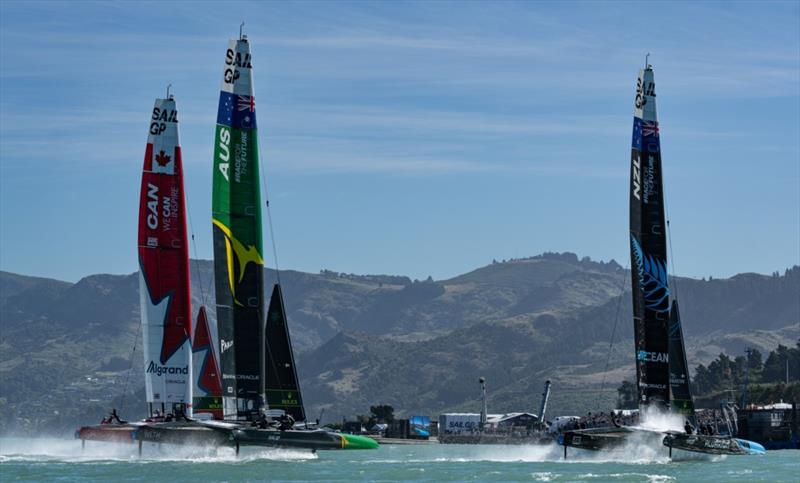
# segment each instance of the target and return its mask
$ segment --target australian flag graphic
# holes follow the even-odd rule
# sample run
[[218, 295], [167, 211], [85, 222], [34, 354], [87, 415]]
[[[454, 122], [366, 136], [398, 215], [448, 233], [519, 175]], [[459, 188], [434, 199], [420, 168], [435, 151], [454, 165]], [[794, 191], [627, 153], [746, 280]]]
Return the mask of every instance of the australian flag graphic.
[[220, 94], [217, 123], [238, 129], [256, 129], [255, 100], [253, 96], [246, 96], [229, 93], [223, 91]]

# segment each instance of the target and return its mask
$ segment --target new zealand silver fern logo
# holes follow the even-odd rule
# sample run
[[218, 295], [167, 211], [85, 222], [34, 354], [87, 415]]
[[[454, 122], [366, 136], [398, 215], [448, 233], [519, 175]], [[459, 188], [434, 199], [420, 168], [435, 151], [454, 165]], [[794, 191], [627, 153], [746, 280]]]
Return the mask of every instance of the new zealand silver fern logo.
[[631, 239], [632, 248], [638, 276], [639, 286], [642, 291], [645, 304], [648, 309], [661, 313], [669, 311], [669, 293], [667, 272], [665, 262], [644, 253], [639, 243], [632, 234]]

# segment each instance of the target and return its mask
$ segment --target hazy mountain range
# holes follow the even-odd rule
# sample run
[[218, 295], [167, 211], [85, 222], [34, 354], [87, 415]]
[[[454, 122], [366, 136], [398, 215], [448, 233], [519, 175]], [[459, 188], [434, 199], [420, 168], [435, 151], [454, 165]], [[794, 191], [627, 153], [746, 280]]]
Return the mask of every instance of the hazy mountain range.
[[[280, 273], [308, 414], [315, 418], [324, 407], [327, 421], [366, 412], [371, 404], [390, 403], [402, 414], [434, 414], [446, 410], [478, 410], [478, 376], [487, 377], [491, 411], [536, 410], [544, 379], [553, 380], [552, 415], [612, 408], [619, 383], [634, 374], [629, 273], [618, 264], [579, 259], [574, 253], [550, 254], [493, 263], [448, 280], [413, 281], [402, 276], [360, 276], [323, 271], [318, 275], [287, 270]], [[113, 403], [130, 418], [141, 416], [144, 410], [141, 341], [139, 326], [138, 275], [93, 275], [74, 283], [0, 272], [0, 430], [67, 430], [80, 423], [95, 422]], [[740, 354], [748, 345], [767, 352], [781, 343], [792, 346], [800, 336], [800, 267], [793, 267], [778, 275], [741, 274], [727, 279], [703, 280], [676, 278], [671, 287], [680, 300], [690, 366], [708, 362], [721, 352]], [[192, 261], [194, 311], [204, 302], [215, 317], [211, 261]], [[269, 290], [276, 273], [264, 270]]]

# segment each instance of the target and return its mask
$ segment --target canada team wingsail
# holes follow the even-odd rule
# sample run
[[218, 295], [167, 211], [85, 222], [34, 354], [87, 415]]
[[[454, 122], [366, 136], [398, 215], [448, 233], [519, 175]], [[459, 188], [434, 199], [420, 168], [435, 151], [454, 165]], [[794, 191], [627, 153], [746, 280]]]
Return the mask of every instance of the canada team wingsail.
[[191, 305], [186, 217], [184, 201], [183, 172], [178, 127], [178, 112], [172, 96], [165, 99], [157, 99], [152, 112], [141, 183], [138, 239], [140, 304], [145, 372], [146, 396], [151, 416], [155, 408], [161, 412], [181, 410], [190, 417], [192, 376], [191, 323]]

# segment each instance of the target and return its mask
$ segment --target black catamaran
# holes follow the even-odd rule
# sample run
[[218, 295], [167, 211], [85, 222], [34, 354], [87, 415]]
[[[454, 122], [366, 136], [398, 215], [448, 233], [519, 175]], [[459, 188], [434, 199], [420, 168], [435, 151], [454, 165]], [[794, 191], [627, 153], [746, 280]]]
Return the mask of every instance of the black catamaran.
[[[648, 65], [639, 72], [636, 89], [630, 164], [629, 210], [631, 270], [635, 356], [639, 408], [644, 416], [650, 408], [666, 412], [670, 401], [670, 381], [668, 324], [670, 315], [670, 296], [667, 272], [666, 226], [663, 200], [659, 130], [657, 118], [655, 86], [652, 67]], [[593, 450], [613, 448], [625, 443], [633, 431], [628, 427], [615, 427], [564, 432], [563, 439], [565, 454], [567, 446]], [[657, 444], [664, 438], [661, 432], [643, 432], [641, 436]]]
[[[694, 406], [690, 390], [688, 368], [677, 301], [670, 291], [667, 263], [667, 232], [662, 175], [660, 136], [656, 107], [656, 92], [652, 66], [648, 64], [639, 73], [636, 89], [631, 155], [630, 188], [630, 242], [633, 315], [638, 400], [641, 418], [646, 418], [649, 412], [664, 413], [668, 411], [682, 415], [687, 420], [687, 429], [696, 426]], [[567, 446], [593, 450], [608, 449], [624, 445], [635, 432], [641, 443], [652, 445], [663, 444], [672, 448], [719, 454], [744, 454], [758, 452], [757, 444], [743, 441], [729, 436], [694, 435], [669, 431], [665, 433], [641, 428], [616, 427], [573, 431], [566, 432], [563, 436], [565, 456]]]

